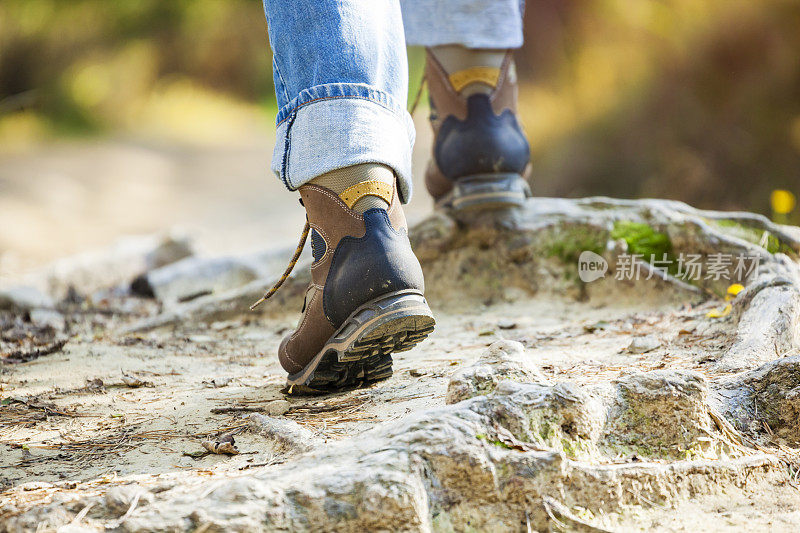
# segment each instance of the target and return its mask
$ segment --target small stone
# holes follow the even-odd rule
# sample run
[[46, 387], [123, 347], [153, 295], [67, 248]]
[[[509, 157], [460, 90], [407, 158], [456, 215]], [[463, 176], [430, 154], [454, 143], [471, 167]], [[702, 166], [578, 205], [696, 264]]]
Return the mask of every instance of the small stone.
[[221, 388], [226, 386], [231, 383], [232, 379], [231, 377], [224, 377], [222, 378], [215, 378], [211, 380], [201, 382], [213, 388]]
[[661, 342], [654, 336], [643, 336], [641, 337], [635, 337], [628, 346], [625, 351], [628, 353], [637, 354], [643, 354], [655, 350], [661, 346]]
[[30, 319], [33, 324], [39, 327], [50, 327], [57, 331], [63, 331], [66, 327], [66, 321], [64, 316], [60, 313], [51, 309], [39, 308], [30, 311]]
[[278, 451], [303, 452], [310, 450], [320, 443], [319, 439], [315, 437], [313, 433], [296, 422], [285, 418], [276, 418], [257, 413], [254, 413], [249, 416], [253, 430], [273, 443]]
[[508, 301], [512, 301], [524, 300], [530, 297], [530, 292], [518, 287], [505, 287], [503, 291], [503, 296], [504, 300]]
[[290, 409], [291, 405], [287, 400], [276, 400], [271, 402], [267, 406], [267, 413], [271, 416], [280, 416], [285, 414]]
[[87, 380], [86, 385], [86, 389], [92, 392], [104, 392], [105, 388], [103, 380], [99, 378], [93, 378], [95, 379]]
[[146, 254], [145, 259], [148, 270], [151, 270], [162, 267], [194, 255], [194, 251], [189, 238], [185, 236], [169, 236], [155, 248]]
[[517, 326], [516, 322], [506, 319], [504, 319], [497, 322], [497, 327], [502, 330], [509, 330], [517, 328]]
[[134, 388], [138, 388], [144, 386], [152, 386], [152, 383], [144, 381], [135, 376], [123, 373], [122, 376], [122, 381], [127, 387]]
[[0, 290], [0, 310], [6, 310], [14, 312], [23, 312], [38, 308], [51, 308], [55, 305], [52, 299], [35, 288], [27, 286], [18, 286]]

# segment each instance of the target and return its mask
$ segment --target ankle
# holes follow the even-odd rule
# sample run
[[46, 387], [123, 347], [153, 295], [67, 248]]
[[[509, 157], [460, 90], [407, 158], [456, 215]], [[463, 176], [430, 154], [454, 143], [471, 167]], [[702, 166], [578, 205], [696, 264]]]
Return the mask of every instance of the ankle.
[[[338, 194], [359, 183], [367, 181], [377, 181], [394, 186], [396, 178], [394, 172], [390, 167], [376, 163], [365, 163], [336, 169], [314, 178], [310, 183], [324, 187]], [[362, 213], [373, 208], [379, 208], [388, 209], [389, 205], [386, 201], [377, 196], [370, 195], [362, 198], [353, 205], [352, 209], [358, 213]]]
[[[492, 83], [488, 80], [482, 80], [480, 76], [475, 77], [475, 73], [491, 76], [492, 71], [498, 73], [508, 52], [508, 49], [471, 49], [458, 45], [444, 45], [430, 48], [429, 51], [450, 77], [451, 83], [459, 77], [464, 78], [466, 83], [453, 83], [454, 87], [462, 96], [466, 97], [476, 94], [490, 94], [495, 90], [496, 80]], [[474, 82], [468, 80], [476, 78]]]

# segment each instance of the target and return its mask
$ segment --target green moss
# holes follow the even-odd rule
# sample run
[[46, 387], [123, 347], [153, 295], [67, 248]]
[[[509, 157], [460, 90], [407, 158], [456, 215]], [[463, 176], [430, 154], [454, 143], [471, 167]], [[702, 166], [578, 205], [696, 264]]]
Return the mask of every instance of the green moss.
[[561, 439], [561, 447], [565, 455], [571, 459], [576, 459], [580, 457], [592, 456], [595, 448], [592, 442], [583, 438], [569, 439], [563, 436]]
[[544, 245], [545, 256], [559, 258], [564, 264], [572, 264], [576, 263], [581, 253], [588, 250], [601, 255], [604, 250], [608, 237], [607, 232], [592, 226], [576, 225], [569, 225], [558, 228], [555, 232], [551, 240]]
[[756, 228], [746, 226], [736, 221], [728, 219], [721, 219], [708, 221], [722, 230], [727, 234], [741, 239], [754, 244], [761, 245], [764, 234], [767, 235], [765, 248], [769, 253], [774, 254], [780, 252], [796, 258], [797, 252], [783, 242], [778, 238], [769, 232]]
[[477, 434], [476, 437], [478, 440], [482, 440], [486, 442], [495, 446], [507, 449], [513, 449], [511, 446], [499, 440], [491, 439], [484, 434]]
[[647, 224], [629, 221], [617, 221], [614, 225], [611, 233], [611, 237], [616, 240], [621, 239], [627, 243], [629, 254], [642, 254], [645, 259], [650, 259], [651, 254], [657, 259], [661, 259], [665, 253], [668, 257], [672, 255], [672, 244], [668, 235], [657, 231]]
[[556, 430], [554, 426], [550, 422], [546, 420], [542, 420], [539, 426], [538, 431], [539, 435], [544, 442], [549, 443], [556, 435]]
[[676, 275], [678, 271], [678, 262], [673, 250], [672, 243], [668, 234], [657, 231], [651, 226], [644, 223], [629, 221], [616, 221], [611, 232], [611, 238], [615, 240], [624, 240], [627, 245], [627, 253], [631, 255], [640, 255], [644, 261], [656, 264], [660, 268], [666, 265], [662, 262], [666, 259], [667, 272], [672, 275]]

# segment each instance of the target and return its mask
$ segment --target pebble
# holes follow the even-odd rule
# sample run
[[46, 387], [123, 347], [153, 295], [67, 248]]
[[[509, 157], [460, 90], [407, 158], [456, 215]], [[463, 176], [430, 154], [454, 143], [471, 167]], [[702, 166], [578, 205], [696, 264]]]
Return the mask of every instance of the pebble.
[[267, 406], [267, 413], [271, 416], [279, 416], [283, 415], [288, 412], [291, 406], [290, 402], [286, 400], [275, 400], [277, 401], [270, 402]]
[[30, 311], [30, 319], [33, 324], [40, 327], [51, 327], [57, 331], [63, 331], [66, 327], [66, 321], [64, 316], [56, 310], [39, 308], [41, 309], [34, 309]]
[[5, 289], [0, 289], [0, 310], [8, 310], [18, 312], [28, 311], [37, 308], [51, 308], [55, 305], [52, 299], [35, 288], [27, 286], [18, 286]]
[[152, 270], [158, 268], [174, 263], [180, 260], [194, 255], [192, 244], [188, 237], [182, 236], [169, 236], [155, 248], [146, 254], [145, 258], [148, 270]]
[[635, 337], [626, 349], [627, 353], [633, 353], [637, 354], [646, 353], [656, 349], [661, 346], [661, 342], [656, 338], [652, 336], [644, 336], [640, 337]]

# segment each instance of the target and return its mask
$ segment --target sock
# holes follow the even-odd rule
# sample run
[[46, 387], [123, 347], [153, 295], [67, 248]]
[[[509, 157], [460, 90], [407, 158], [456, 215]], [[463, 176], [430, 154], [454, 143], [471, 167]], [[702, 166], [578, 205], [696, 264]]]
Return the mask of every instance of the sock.
[[[451, 74], [477, 66], [500, 68], [505, 57], [507, 49], [469, 49], [459, 45], [444, 45], [431, 48], [431, 52], [448, 74]], [[479, 93], [490, 94], [495, 88], [483, 83], [477, 82], [465, 86], [459, 93], [466, 97]]]
[[[321, 175], [313, 179], [311, 183], [329, 189], [338, 194], [358, 183], [365, 181], [381, 181], [391, 185], [395, 185], [395, 175], [393, 170], [387, 166], [375, 163], [366, 163], [337, 169]], [[363, 213], [369, 209], [376, 207], [387, 209], [390, 205], [377, 196], [365, 196], [355, 203], [352, 209], [358, 213]]]

